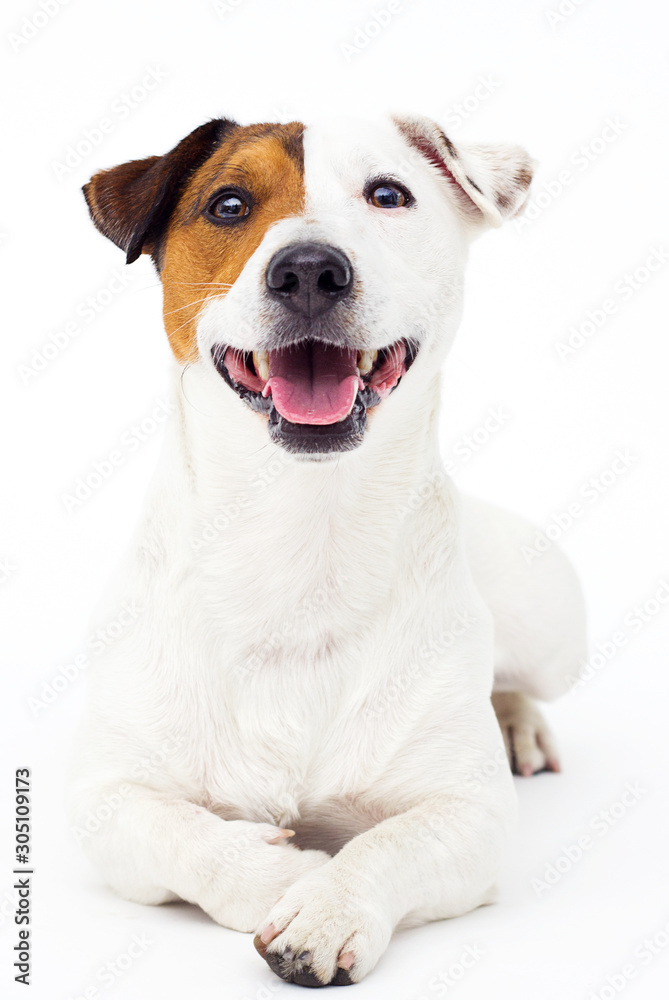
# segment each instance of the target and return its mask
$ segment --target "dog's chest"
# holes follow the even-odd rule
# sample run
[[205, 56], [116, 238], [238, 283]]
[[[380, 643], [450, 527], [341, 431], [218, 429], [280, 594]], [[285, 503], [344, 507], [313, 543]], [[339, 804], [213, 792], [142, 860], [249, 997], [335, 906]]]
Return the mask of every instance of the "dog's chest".
[[359, 696], [348, 669], [346, 649], [315, 650], [311, 658], [292, 659], [284, 648], [265, 651], [265, 660], [241, 675], [232, 678], [222, 693], [221, 710], [200, 733], [196, 775], [209, 807], [223, 815], [291, 825], [306, 812], [333, 798], [351, 796], [367, 777], [359, 760], [364, 760], [371, 734], [363, 729], [351, 708]]
[[[388, 773], [418, 714], [403, 709], [407, 683], [419, 690], [418, 702], [431, 701], [433, 656], [424, 655], [425, 638], [444, 635], [449, 625], [445, 590], [447, 551], [430, 530], [430, 546], [376, 517], [372, 532], [359, 511], [332, 514], [332, 498], [319, 492], [312, 497], [310, 519], [284, 503], [282, 518], [270, 517], [271, 509], [242, 507], [233, 532], [222, 531], [197, 550], [197, 562], [183, 574], [180, 592], [175, 593], [171, 577], [151, 606], [165, 668], [150, 676], [155, 698], [149, 699], [149, 728], [161, 728], [167, 711], [171, 728], [181, 735], [185, 752], [174, 764], [169, 779], [223, 818], [269, 822], [306, 831], [330, 816], [330, 826], [358, 830], [379, 821], [374, 809], [380, 795], [371, 793]], [[418, 564], [428, 567], [419, 581], [413, 568]], [[166, 635], [165, 620], [175, 623]]]
[[359, 830], [379, 820], [368, 803], [370, 789], [386, 769], [404, 736], [404, 724], [389, 726], [387, 707], [392, 715], [395, 703], [386, 704], [384, 677], [398, 673], [388, 661], [389, 650], [370, 636], [367, 642], [338, 633], [315, 635], [310, 642], [302, 631], [256, 652], [256, 661], [250, 661], [243, 647], [241, 656], [232, 655], [237, 644], [226, 646], [228, 659], [216, 685], [212, 684], [212, 671], [208, 671], [208, 688], [197, 691], [187, 700], [197, 711], [197, 718], [181, 718], [181, 724], [198, 736], [191, 748], [187, 783], [196, 789], [201, 803], [224, 818], [268, 822], [297, 829], [310, 827], [328, 817], [330, 828]]

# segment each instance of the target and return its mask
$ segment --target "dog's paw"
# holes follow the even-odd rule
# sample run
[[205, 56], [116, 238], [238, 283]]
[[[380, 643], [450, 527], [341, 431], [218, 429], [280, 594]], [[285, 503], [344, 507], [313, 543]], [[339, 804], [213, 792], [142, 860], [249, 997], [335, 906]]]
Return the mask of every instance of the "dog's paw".
[[493, 693], [492, 701], [502, 732], [508, 757], [513, 773], [527, 777], [544, 770], [559, 772], [561, 768], [553, 735], [535, 702], [531, 698], [516, 692]]
[[295, 883], [260, 925], [253, 943], [276, 975], [287, 982], [310, 987], [350, 985], [361, 980], [373, 967], [386, 949], [392, 933], [391, 923], [362, 898], [362, 893], [332, 877], [329, 866]]
[[232, 820], [226, 824], [226, 841], [220, 845], [210, 865], [214, 873], [206, 899], [193, 899], [218, 923], [233, 930], [252, 932], [269, 910], [295, 882], [327, 864], [332, 858], [324, 852], [317, 850], [301, 850], [289, 842], [293, 832], [266, 824]]

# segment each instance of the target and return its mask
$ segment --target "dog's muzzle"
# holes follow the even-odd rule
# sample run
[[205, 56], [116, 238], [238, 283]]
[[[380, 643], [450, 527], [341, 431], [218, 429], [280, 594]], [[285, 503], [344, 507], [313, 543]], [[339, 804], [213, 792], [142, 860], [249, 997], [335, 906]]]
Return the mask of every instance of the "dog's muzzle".
[[352, 263], [342, 250], [324, 243], [305, 242], [290, 244], [274, 254], [266, 269], [267, 295], [280, 306], [267, 348], [246, 352], [216, 343], [212, 348], [212, 360], [225, 381], [254, 410], [267, 415], [271, 440], [295, 454], [323, 455], [351, 450], [362, 442], [367, 421], [367, 410], [377, 405], [395, 389], [415, 358], [416, 348], [403, 339], [377, 351], [362, 350], [351, 344], [350, 315], [344, 320], [347, 302], [355, 283]]

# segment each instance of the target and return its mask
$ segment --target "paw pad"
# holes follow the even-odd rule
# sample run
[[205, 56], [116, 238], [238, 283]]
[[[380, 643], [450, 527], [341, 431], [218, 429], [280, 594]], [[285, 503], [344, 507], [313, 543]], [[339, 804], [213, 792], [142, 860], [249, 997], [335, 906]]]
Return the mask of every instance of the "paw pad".
[[338, 968], [334, 977], [328, 982], [323, 982], [311, 968], [312, 954], [305, 950], [296, 956], [290, 948], [285, 948], [282, 952], [267, 950], [270, 946], [262, 941], [260, 935], [256, 935], [254, 942], [257, 951], [265, 960], [274, 973], [281, 979], [294, 984], [313, 988], [327, 986], [344, 986], [353, 984], [348, 969]]

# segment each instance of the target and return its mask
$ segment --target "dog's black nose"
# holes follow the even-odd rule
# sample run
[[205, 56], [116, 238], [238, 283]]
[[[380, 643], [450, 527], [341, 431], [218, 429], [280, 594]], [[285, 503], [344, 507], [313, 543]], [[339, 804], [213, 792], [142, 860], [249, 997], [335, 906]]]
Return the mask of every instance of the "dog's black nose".
[[286, 307], [309, 318], [315, 318], [331, 308], [350, 292], [352, 284], [352, 265], [345, 253], [330, 245], [313, 242], [304, 242], [286, 246], [275, 254], [267, 267], [266, 284], [271, 295], [282, 300]]

